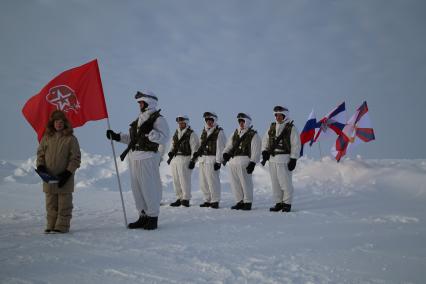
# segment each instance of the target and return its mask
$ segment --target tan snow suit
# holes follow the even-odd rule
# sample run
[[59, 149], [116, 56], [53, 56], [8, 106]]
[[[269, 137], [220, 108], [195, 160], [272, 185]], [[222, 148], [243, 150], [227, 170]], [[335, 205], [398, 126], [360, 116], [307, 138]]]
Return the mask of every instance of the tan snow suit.
[[73, 207], [72, 198], [72, 193], [74, 190], [74, 174], [81, 162], [81, 155], [78, 140], [72, 133], [71, 127], [69, 126], [61, 132], [48, 133], [49, 131], [44, 135], [37, 150], [37, 166], [43, 165], [47, 168], [47, 172], [52, 175], [57, 175], [66, 170], [70, 171], [72, 175], [63, 187], [59, 188], [57, 184], [48, 184], [43, 181], [43, 191], [46, 195], [47, 226], [46, 230], [58, 230], [62, 232], [68, 232], [70, 227], [70, 221], [72, 217], [72, 211]]

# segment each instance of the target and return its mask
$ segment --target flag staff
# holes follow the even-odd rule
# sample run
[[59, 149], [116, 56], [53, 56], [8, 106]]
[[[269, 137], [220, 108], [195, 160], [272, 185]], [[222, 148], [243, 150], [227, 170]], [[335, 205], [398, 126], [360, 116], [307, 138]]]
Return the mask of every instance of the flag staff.
[[320, 160], [322, 160], [323, 156], [322, 157], [322, 152], [320, 144], [320, 141], [318, 141], [318, 144], [320, 156]]
[[[128, 225], [127, 219], [125, 207], [123, 197], [121, 183], [119, 174], [118, 169], [116, 157], [115, 150], [112, 138], [110, 138], [111, 145], [113, 154], [114, 161], [117, 177], [119, 189], [121, 200], [124, 217], [125, 226], [127, 229], [127, 223]], [[110, 130], [111, 129], [109, 119], [107, 116], [107, 120], [108, 130]]]

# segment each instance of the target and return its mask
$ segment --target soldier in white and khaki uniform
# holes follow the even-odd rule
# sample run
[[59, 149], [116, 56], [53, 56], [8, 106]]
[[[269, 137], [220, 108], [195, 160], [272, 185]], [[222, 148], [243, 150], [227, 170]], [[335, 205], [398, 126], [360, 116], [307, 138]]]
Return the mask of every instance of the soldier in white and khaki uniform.
[[173, 183], [177, 198], [177, 200], [169, 205], [175, 207], [181, 206], [188, 207], [190, 206], [191, 192], [191, 179], [192, 169], [189, 169], [189, 164], [192, 156], [199, 146], [199, 140], [196, 134], [189, 125], [189, 118], [185, 115], [179, 115], [176, 119], [178, 126], [172, 139], [171, 148], [168, 154], [168, 164], [170, 164], [173, 178]]
[[223, 129], [217, 124], [218, 118], [214, 112], [205, 112], [203, 115], [205, 122], [205, 126], [202, 132], [200, 140], [200, 146], [193, 156], [189, 165], [190, 168], [194, 168], [197, 158], [199, 163], [200, 177], [200, 188], [204, 196], [204, 203], [199, 206], [201, 207], [208, 207], [216, 209], [219, 208], [219, 204], [221, 196], [221, 188], [219, 175], [222, 161], [222, 153], [226, 142], [226, 138]]
[[281, 211], [286, 212], [290, 212], [293, 198], [293, 194], [292, 171], [295, 169], [297, 160], [299, 158], [301, 145], [299, 134], [297, 130], [289, 116], [289, 112], [287, 108], [281, 106], [277, 106], [273, 109], [276, 122], [272, 122], [268, 130], [263, 137], [262, 144], [262, 162], [263, 166], [269, 159], [269, 167], [272, 186], [273, 197], [276, 204], [269, 210], [275, 212]]
[[169, 136], [169, 127], [165, 119], [156, 108], [158, 101], [157, 96], [151, 92], [137, 92], [135, 98], [139, 105], [141, 111], [137, 119], [130, 124], [129, 134], [125, 133], [116, 133], [111, 130], [107, 130], [107, 138], [115, 140], [128, 145], [128, 157], [132, 191], [139, 214], [139, 219], [135, 222], [129, 224], [127, 228], [132, 229], [141, 228], [147, 230], [152, 230], [157, 228], [160, 209], [160, 204], [162, 196], [162, 186], [159, 171], [159, 165], [161, 157], [159, 150], [160, 145], [167, 143]]
[[235, 130], [233, 135], [229, 138], [227, 143], [223, 152], [223, 162], [224, 166], [229, 160], [229, 167], [231, 186], [236, 202], [236, 204], [230, 208], [232, 209], [241, 210], [251, 210], [253, 199], [253, 185], [252, 174], [256, 164], [260, 161], [261, 149], [261, 138], [253, 128], [251, 124], [251, 117], [245, 113], [238, 113], [237, 118], [239, 127]]

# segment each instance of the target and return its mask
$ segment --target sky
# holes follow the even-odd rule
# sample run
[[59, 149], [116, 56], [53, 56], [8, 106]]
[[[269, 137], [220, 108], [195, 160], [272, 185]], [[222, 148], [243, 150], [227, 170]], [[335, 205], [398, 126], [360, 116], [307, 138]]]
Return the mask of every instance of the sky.
[[[252, 115], [254, 127], [262, 136], [274, 118], [272, 108], [276, 105], [283, 105], [289, 108], [291, 116], [300, 132], [312, 108], [320, 118], [341, 102], [345, 100], [348, 119], [365, 99], [368, 103], [377, 141], [359, 146], [351, 155], [360, 155], [367, 158], [426, 158], [425, 136], [423, 122], [423, 111], [426, 106], [426, 19], [426, 2], [421, 0], [330, 1], [300, 0], [242, 1], [238, 0], [224, 1], [60, 1], [16, 1], [2, 0], [0, 4], [0, 94], [1, 136], [0, 159], [15, 160], [26, 159], [34, 155], [38, 144], [35, 133], [23, 117], [21, 110], [26, 101], [59, 73], [97, 58], [99, 63], [111, 128], [117, 131], [127, 131], [129, 123], [137, 117], [139, 109], [133, 95], [139, 90], [152, 90], [159, 98], [159, 106], [172, 131], [176, 128], [175, 117], [180, 114], [187, 114], [195, 131], [199, 133], [203, 126], [202, 114], [206, 111], [215, 111], [228, 137], [237, 126], [236, 116], [240, 111]], [[104, 136], [108, 121], [102, 120], [88, 123], [75, 131], [81, 147], [88, 153], [111, 154], [111, 146]], [[324, 155], [330, 153], [331, 141], [322, 141], [320, 150]], [[318, 157], [320, 148], [316, 147], [305, 152], [313, 157]]]

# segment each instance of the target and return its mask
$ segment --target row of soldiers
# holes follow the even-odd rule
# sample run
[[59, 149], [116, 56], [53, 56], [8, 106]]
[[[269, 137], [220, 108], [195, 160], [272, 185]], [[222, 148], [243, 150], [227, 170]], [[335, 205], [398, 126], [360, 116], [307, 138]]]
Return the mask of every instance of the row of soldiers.
[[[293, 195], [292, 172], [296, 166], [300, 151], [300, 143], [298, 131], [290, 118], [288, 109], [282, 106], [274, 106], [273, 111], [275, 118], [262, 139], [253, 127], [250, 115], [246, 113], [239, 113], [236, 118], [238, 126], [231, 137], [227, 141], [223, 130], [218, 123], [218, 116], [213, 112], [205, 112], [203, 116], [205, 123], [200, 139], [191, 127], [188, 116], [180, 115], [176, 118], [177, 128], [173, 136], [167, 162], [171, 167], [173, 178], [173, 184], [178, 199], [169, 206], [182, 206], [189, 207], [191, 198], [191, 174], [197, 162], [199, 164], [200, 188], [204, 197], [204, 202], [199, 206], [218, 209], [221, 197], [221, 189], [219, 173], [222, 165], [229, 165], [231, 186], [236, 202], [231, 208], [237, 210], [251, 210], [253, 201], [253, 185], [252, 174], [259, 161], [263, 166], [268, 160], [272, 187], [272, 191], [275, 205], [269, 209], [274, 212], [290, 212]], [[158, 97], [151, 92], [137, 92], [135, 98], [139, 105], [141, 111], [138, 118], [130, 124], [129, 133], [117, 133], [111, 130], [107, 130], [107, 138], [127, 144], [127, 148], [121, 156], [122, 161], [128, 155], [132, 191], [140, 218], [135, 222], [129, 224], [128, 228], [132, 229], [141, 228], [149, 230], [157, 229], [162, 189], [158, 166], [161, 160], [161, 147], [169, 141], [169, 128], [165, 119], [157, 109]]]

